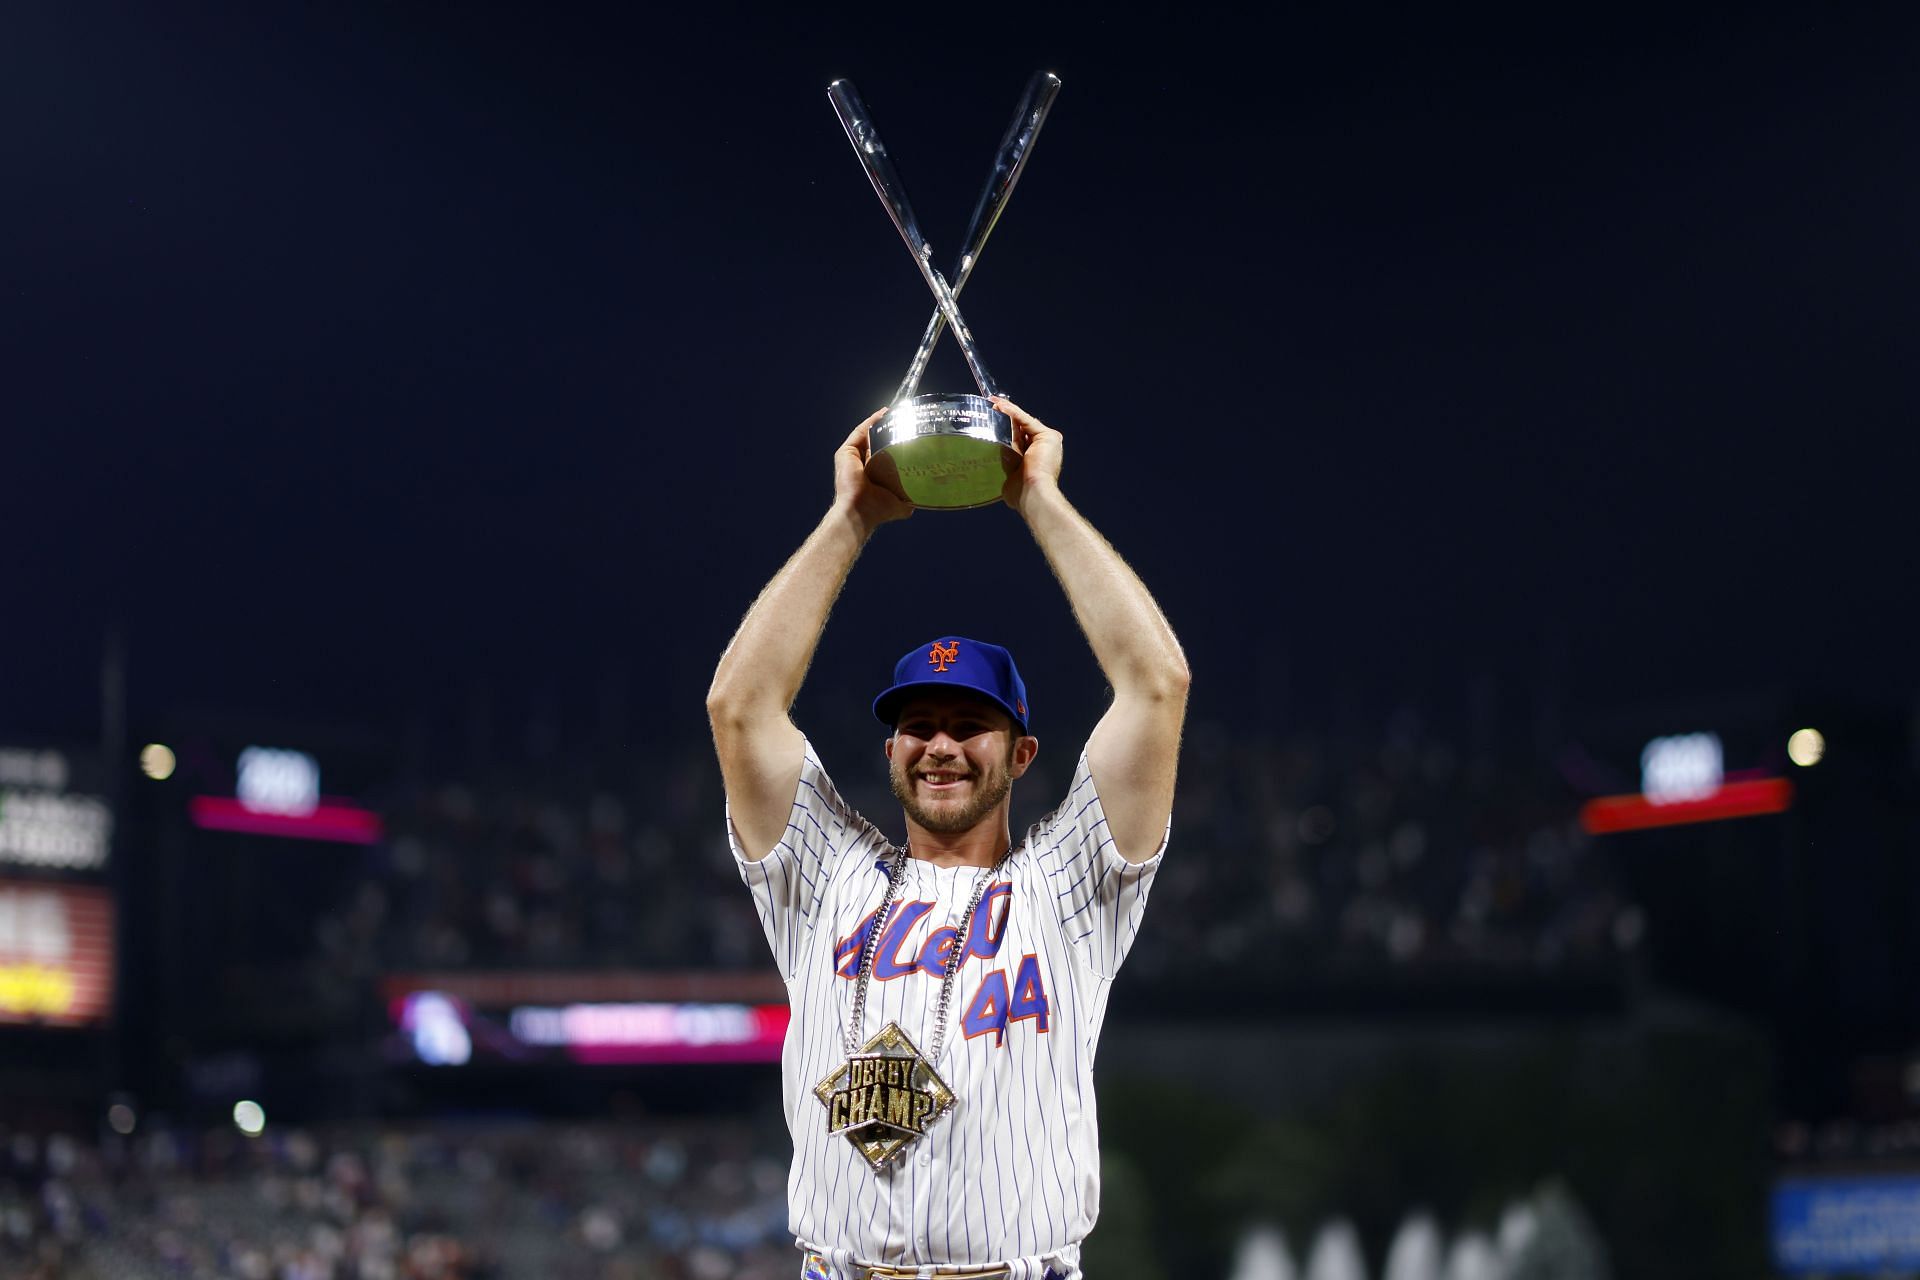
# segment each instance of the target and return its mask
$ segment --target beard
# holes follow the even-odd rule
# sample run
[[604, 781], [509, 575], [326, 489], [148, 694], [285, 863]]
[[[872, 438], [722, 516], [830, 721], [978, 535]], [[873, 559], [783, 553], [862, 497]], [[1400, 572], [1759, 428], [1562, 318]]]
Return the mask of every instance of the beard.
[[983, 772], [969, 775], [971, 783], [969, 797], [961, 804], [944, 803], [935, 808], [923, 804], [916, 793], [913, 780], [898, 761], [889, 765], [889, 778], [892, 792], [910, 819], [928, 832], [945, 835], [961, 834], [971, 829], [994, 810], [1009, 795], [1012, 782], [1010, 768], [1014, 752], [1010, 745], [1006, 761]]

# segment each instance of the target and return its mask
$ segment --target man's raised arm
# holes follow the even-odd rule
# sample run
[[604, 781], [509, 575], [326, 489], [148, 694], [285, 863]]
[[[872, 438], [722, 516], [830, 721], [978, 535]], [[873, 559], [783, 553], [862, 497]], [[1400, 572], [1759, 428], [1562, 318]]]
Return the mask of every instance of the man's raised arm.
[[1025, 520], [1059, 581], [1114, 694], [1114, 702], [1097, 725], [1087, 747], [1089, 762], [1115, 849], [1129, 862], [1142, 862], [1159, 850], [1172, 807], [1179, 743], [1189, 684], [1189, 670], [1177, 638], [1144, 584], [1112, 547], [1065, 498], [1058, 485], [1063, 455], [1061, 435], [1001, 396], [995, 403], [1013, 418], [1024, 456], [1023, 470], [1009, 478], [1004, 498]]
[[815, 530], [759, 594], [718, 664], [706, 702], [732, 819], [741, 847], [752, 860], [767, 856], [784, 834], [803, 764], [803, 738], [788, 716], [834, 601], [867, 539], [879, 525], [911, 515], [912, 506], [865, 480], [869, 430], [885, 410], [880, 410], [858, 425], [834, 454], [834, 503]]

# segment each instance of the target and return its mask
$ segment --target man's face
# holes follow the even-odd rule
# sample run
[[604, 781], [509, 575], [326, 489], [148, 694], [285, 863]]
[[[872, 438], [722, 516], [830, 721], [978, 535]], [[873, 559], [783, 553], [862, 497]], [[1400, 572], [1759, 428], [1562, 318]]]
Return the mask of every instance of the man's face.
[[1012, 781], [1025, 772], [1037, 749], [1036, 739], [1018, 736], [1011, 717], [989, 701], [963, 693], [938, 692], [914, 698], [903, 705], [887, 747], [892, 790], [909, 817], [923, 829], [940, 834], [962, 834], [993, 813], [1009, 794]]

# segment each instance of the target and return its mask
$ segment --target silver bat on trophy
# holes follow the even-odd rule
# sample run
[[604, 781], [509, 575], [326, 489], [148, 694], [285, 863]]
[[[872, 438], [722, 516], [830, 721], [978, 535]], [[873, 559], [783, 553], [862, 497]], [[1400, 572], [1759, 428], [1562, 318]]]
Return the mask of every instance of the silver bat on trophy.
[[[993, 168], [975, 208], [951, 282], [932, 264], [932, 250], [921, 233], [897, 173], [861, 99], [849, 80], [837, 80], [829, 88], [829, 97], [868, 176], [936, 300], [936, 308], [886, 416], [872, 428], [867, 473], [872, 480], [921, 508], [956, 511], [999, 501], [1006, 477], [1021, 465], [1010, 419], [994, 408], [989, 398], [1000, 393], [981, 357], [957, 302], [1020, 176], [1061, 83], [1051, 72], [1033, 76], [996, 154]], [[978, 394], [918, 394], [919, 383], [943, 329], [950, 327], [977, 385]]]

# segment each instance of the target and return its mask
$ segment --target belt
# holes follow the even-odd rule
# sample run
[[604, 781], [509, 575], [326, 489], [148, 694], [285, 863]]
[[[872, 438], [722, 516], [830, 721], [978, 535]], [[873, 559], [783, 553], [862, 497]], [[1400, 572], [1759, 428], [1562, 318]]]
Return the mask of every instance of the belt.
[[[924, 1269], [935, 1280], [1010, 1280], [1011, 1270], [1006, 1266], [978, 1268], [936, 1265]], [[862, 1266], [855, 1265], [844, 1272], [852, 1280], [922, 1280], [923, 1271], [920, 1267]], [[827, 1280], [830, 1270], [825, 1258], [815, 1250], [805, 1254], [802, 1280]], [[1046, 1280], [1055, 1280], [1055, 1272], [1049, 1269]]]
[[[931, 1273], [940, 1280], [1009, 1280], [1011, 1273], [1008, 1268], [968, 1268], [935, 1266]], [[919, 1268], [881, 1267], [857, 1268], [853, 1269], [854, 1280], [921, 1280], [922, 1273]]]

